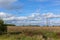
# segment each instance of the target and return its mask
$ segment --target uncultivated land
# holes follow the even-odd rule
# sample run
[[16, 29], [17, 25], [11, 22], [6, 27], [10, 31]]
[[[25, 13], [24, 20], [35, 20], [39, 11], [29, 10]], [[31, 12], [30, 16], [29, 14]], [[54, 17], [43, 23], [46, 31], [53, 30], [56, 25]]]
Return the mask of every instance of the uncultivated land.
[[31, 26], [25, 27], [20, 26], [22, 27], [10, 26], [8, 26], [7, 29], [7, 34], [2, 35], [0, 36], [0, 40], [60, 40], [60, 27], [31, 27], [33, 26], [29, 27]]

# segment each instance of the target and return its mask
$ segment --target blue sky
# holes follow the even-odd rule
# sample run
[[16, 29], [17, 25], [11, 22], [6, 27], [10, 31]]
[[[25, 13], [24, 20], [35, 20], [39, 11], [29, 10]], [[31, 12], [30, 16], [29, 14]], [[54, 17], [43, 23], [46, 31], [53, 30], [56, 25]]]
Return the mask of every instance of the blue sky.
[[[22, 20], [28, 20], [29, 21], [29, 19], [27, 19], [25, 17], [28, 17], [29, 18], [31, 16], [31, 19], [30, 20], [32, 19], [33, 20], [37, 19], [37, 21], [33, 21], [38, 24], [37, 22], [39, 20], [41, 21], [40, 18], [43, 19], [41, 16], [41, 15], [45, 15], [48, 14], [48, 16], [50, 16], [50, 17], [60, 17], [60, 0], [0, 0], [0, 15], [3, 19], [6, 18], [6, 19], [11, 18], [12, 20], [10, 20], [7, 23], [10, 23], [11, 22], [12, 23], [13, 20], [13, 23], [16, 23], [17, 24], [19, 22], [21, 24], [21, 23], [23, 24], [22, 22], [19, 22], [19, 21], [21, 21], [21, 18]], [[19, 18], [19, 21], [14, 18]], [[35, 24], [33, 22], [31, 24]], [[60, 20], [60, 18], [58, 20]], [[14, 20], [16, 20], [15, 22]], [[26, 22], [24, 22], [25, 24]], [[53, 19], [56, 20], [56, 19]], [[14, 15], [12, 16], [12, 15]], [[8, 16], [10, 16], [8, 17]], [[37, 14], [38, 14], [38, 15]], [[1, 15], [2, 15], [2, 16]], [[7, 16], [8, 15], [8, 16]], [[42, 20], [43, 21], [43, 20]], [[18, 22], [17, 21], [18, 21]], [[31, 22], [31, 21], [30, 21]], [[43, 23], [43, 22], [42, 22]], [[39, 24], [40, 24], [40, 23]]]
[[[51, 12], [59, 14], [60, 12], [60, 0], [16, 0], [15, 2], [13, 1], [13, 3], [6, 4], [8, 3], [3, 4], [3, 2], [4, 0], [1, 1], [1, 4], [2, 8], [1, 6], [0, 11], [9, 13], [14, 14], [20, 15], [18, 14], [23, 15], [27, 15], [28, 14], [29, 16], [29, 12], [31, 14], [33, 12], [37, 11], [37, 10], [41, 12], [39, 13]], [[8, 2], [8, 1], [7, 0], [7, 2]], [[12, 0], [11, 0], [11, 1], [12, 1]]]

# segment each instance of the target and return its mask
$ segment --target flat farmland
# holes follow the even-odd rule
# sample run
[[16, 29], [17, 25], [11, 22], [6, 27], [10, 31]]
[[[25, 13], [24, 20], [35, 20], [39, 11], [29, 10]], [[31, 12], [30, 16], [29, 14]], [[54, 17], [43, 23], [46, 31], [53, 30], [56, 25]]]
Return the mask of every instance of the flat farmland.
[[27, 26], [28, 27], [19, 26], [21, 27], [17, 26], [8, 26], [7, 28], [7, 32], [16, 32], [28, 30], [31, 31], [29, 30], [34, 31], [38, 31], [42, 30], [45, 31], [43, 30], [55, 32], [60, 32], [60, 27], [35, 27], [31, 26], [33, 27]]
[[0, 40], [60, 40], [60, 27], [43, 27], [31, 26], [25, 26], [27, 27], [19, 26], [8, 26], [7, 29], [7, 34], [0, 36]]

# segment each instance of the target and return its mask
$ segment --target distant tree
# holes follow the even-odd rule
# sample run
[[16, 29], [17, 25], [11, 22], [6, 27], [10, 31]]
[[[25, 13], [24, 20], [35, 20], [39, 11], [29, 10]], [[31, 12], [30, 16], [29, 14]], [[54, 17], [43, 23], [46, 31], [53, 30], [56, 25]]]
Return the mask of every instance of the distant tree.
[[4, 24], [4, 22], [1, 18], [0, 21], [0, 25]]
[[7, 34], [7, 26], [15, 26], [17, 25], [11, 24], [6, 24], [5, 25], [4, 20], [0, 19], [0, 34], [1, 34], [6, 32]]
[[7, 26], [17, 26], [14, 24], [4, 24]]
[[0, 20], [0, 35], [2, 32], [6, 32], [7, 30], [7, 29], [6, 25], [5, 25], [3, 20], [1, 18]]

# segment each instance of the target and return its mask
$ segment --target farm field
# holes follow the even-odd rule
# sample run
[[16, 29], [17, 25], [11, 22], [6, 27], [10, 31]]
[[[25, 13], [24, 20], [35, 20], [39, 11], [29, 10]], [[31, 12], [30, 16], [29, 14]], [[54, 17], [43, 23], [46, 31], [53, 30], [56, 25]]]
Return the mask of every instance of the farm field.
[[60, 40], [60, 0], [0, 0], [0, 40]]
[[1, 35], [0, 36], [0, 40], [60, 40], [60, 27], [20, 27], [12, 26], [8, 26], [7, 29], [7, 34]]
[[[25, 34], [21, 34], [19, 35], [11, 35], [7, 36], [9, 35], [4, 35], [0, 36], [0, 40], [45, 40], [44, 38], [43, 39], [41, 35], [39, 36], [40, 35], [28, 36], [23, 35]], [[45, 39], [48, 40], [60, 40], [60, 39], [54, 38], [47, 38], [49, 39]]]
[[59, 26], [53, 27], [39, 27], [35, 26], [37, 27], [29, 26], [25, 27], [21, 26], [8, 26], [7, 28], [7, 32], [17, 32], [15, 31], [19, 32], [23, 31], [22, 32], [26, 30], [35, 31], [33, 30], [38, 31], [39, 31], [43, 30], [55, 32], [60, 32], [60, 27]]

